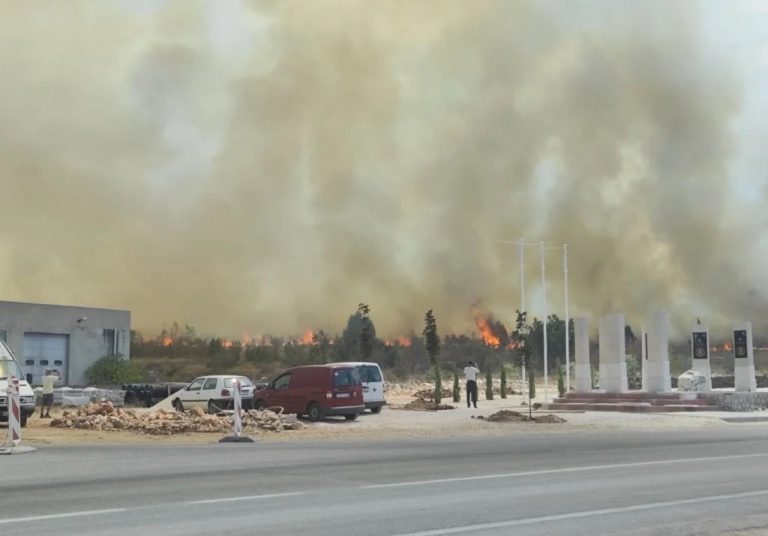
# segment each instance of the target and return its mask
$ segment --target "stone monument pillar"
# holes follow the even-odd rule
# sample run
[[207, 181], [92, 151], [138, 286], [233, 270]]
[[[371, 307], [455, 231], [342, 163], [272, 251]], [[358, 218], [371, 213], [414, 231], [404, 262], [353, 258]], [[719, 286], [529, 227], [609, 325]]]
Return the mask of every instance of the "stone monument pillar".
[[699, 372], [706, 377], [706, 391], [712, 391], [710, 356], [709, 331], [707, 327], [702, 325], [697, 325], [693, 327], [691, 335], [692, 363], [691, 370]]
[[592, 385], [589, 342], [588, 319], [584, 317], [578, 317], [573, 319], [575, 336], [575, 391], [579, 393], [587, 393], [592, 391]]
[[734, 325], [733, 337], [734, 361], [735, 391], [746, 391], [753, 392], [757, 390], [754, 363], [752, 332], [751, 322], [742, 322]]
[[669, 321], [668, 314], [664, 311], [656, 311], [651, 315], [648, 333], [647, 348], [648, 358], [646, 362], [647, 375], [646, 380], [646, 392], [671, 392], [671, 383], [669, 357]]
[[606, 315], [600, 319], [599, 328], [599, 389], [611, 393], [619, 393], [628, 391], [628, 385], [625, 356], [626, 345], [625, 340], [625, 319], [622, 313]]

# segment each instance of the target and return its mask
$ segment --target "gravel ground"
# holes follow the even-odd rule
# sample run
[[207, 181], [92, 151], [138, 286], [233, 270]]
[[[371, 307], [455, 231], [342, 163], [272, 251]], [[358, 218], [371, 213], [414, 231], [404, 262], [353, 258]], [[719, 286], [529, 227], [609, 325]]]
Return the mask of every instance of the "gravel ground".
[[[533, 416], [554, 413], [568, 420], [562, 424], [545, 424], [510, 422], [494, 423], [475, 418], [479, 416], [487, 417], [500, 409], [528, 412], [520, 396], [512, 396], [508, 399], [480, 400], [478, 409], [468, 409], [464, 403], [455, 404], [456, 409], [439, 411], [413, 411], [397, 409], [413, 399], [406, 395], [388, 397], [390, 405], [377, 415], [366, 413], [354, 422], [334, 418], [318, 423], [307, 423], [304, 430], [275, 433], [251, 434], [255, 438], [267, 441], [282, 441], [350, 438], [378, 440], [384, 438], [413, 437], [446, 437], [468, 435], [490, 435], [526, 433], [585, 432], [596, 430], [672, 430], [732, 426], [768, 426], [766, 422], [732, 424], [722, 421], [723, 417], [768, 416], [768, 412], [756, 412], [749, 414], [718, 412], [656, 414], [638, 414], [611, 412], [560, 412], [534, 411]], [[49, 420], [42, 420], [36, 414], [23, 431], [24, 444], [127, 443], [213, 443], [220, 439], [219, 434], [201, 433], [188, 433], [171, 436], [148, 436], [125, 432], [103, 432], [91, 430], [74, 430], [48, 427]], [[55, 410], [53, 414], [59, 414], [62, 410]], [[453, 404], [450, 400], [443, 403]]]

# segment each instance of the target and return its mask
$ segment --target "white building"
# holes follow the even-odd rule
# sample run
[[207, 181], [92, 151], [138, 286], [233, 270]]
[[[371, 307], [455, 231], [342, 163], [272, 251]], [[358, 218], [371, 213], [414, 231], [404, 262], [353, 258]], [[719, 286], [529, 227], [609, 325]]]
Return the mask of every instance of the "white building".
[[130, 332], [131, 320], [129, 311], [0, 301], [0, 336], [10, 347], [24, 369], [28, 380], [35, 385], [39, 385], [46, 368], [53, 368], [60, 371], [66, 385], [86, 385], [85, 371], [97, 360], [107, 355], [119, 355], [130, 358]]

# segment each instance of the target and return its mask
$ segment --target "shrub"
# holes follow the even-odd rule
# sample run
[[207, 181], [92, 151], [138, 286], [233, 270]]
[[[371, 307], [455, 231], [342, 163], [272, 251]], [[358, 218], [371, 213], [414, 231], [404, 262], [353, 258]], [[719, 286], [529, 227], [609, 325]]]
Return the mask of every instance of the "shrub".
[[529, 398], [530, 400], [535, 399], [536, 395], [535, 382], [534, 367], [529, 367], [527, 371], [528, 373], [528, 382]]
[[442, 382], [440, 374], [440, 369], [438, 365], [434, 367], [435, 391], [434, 401], [438, 406], [441, 402], [442, 394]]
[[506, 369], [503, 363], [501, 366], [500, 381], [500, 395], [502, 399], [507, 399], [507, 382]]
[[454, 371], [453, 388], [453, 402], [460, 402], [461, 398], [461, 391], [459, 381], [459, 377], [458, 372]]
[[557, 386], [560, 399], [565, 396], [565, 384], [563, 374], [563, 367], [558, 365], [557, 382]]
[[121, 356], [107, 356], [98, 360], [90, 367], [86, 370], [85, 375], [89, 382], [93, 384], [112, 385], [137, 382], [142, 382], [144, 379], [144, 373], [138, 366]]

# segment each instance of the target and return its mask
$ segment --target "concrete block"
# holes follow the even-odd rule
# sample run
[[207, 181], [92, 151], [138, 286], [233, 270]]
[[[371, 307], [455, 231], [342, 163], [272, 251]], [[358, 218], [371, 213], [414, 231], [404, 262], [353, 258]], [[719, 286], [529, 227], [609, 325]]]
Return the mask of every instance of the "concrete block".
[[757, 387], [755, 374], [752, 332], [751, 322], [742, 322], [734, 325], [734, 335], [733, 339], [734, 353], [734, 381], [735, 391], [752, 392], [756, 391]]
[[574, 324], [575, 344], [575, 382], [574, 387], [576, 392], [590, 392], [592, 388], [591, 368], [590, 364], [589, 345], [588, 318], [578, 317], [573, 319]]
[[651, 392], [671, 392], [671, 380], [669, 360], [669, 319], [666, 311], [655, 311], [650, 318], [647, 347], [648, 357], [646, 364], [646, 391]]
[[628, 391], [625, 356], [625, 322], [623, 313], [606, 315], [600, 319], [599, 330], [599, 340], [600, 380], [599, 385], [600, 389], [610, 393], [616, 393]]

